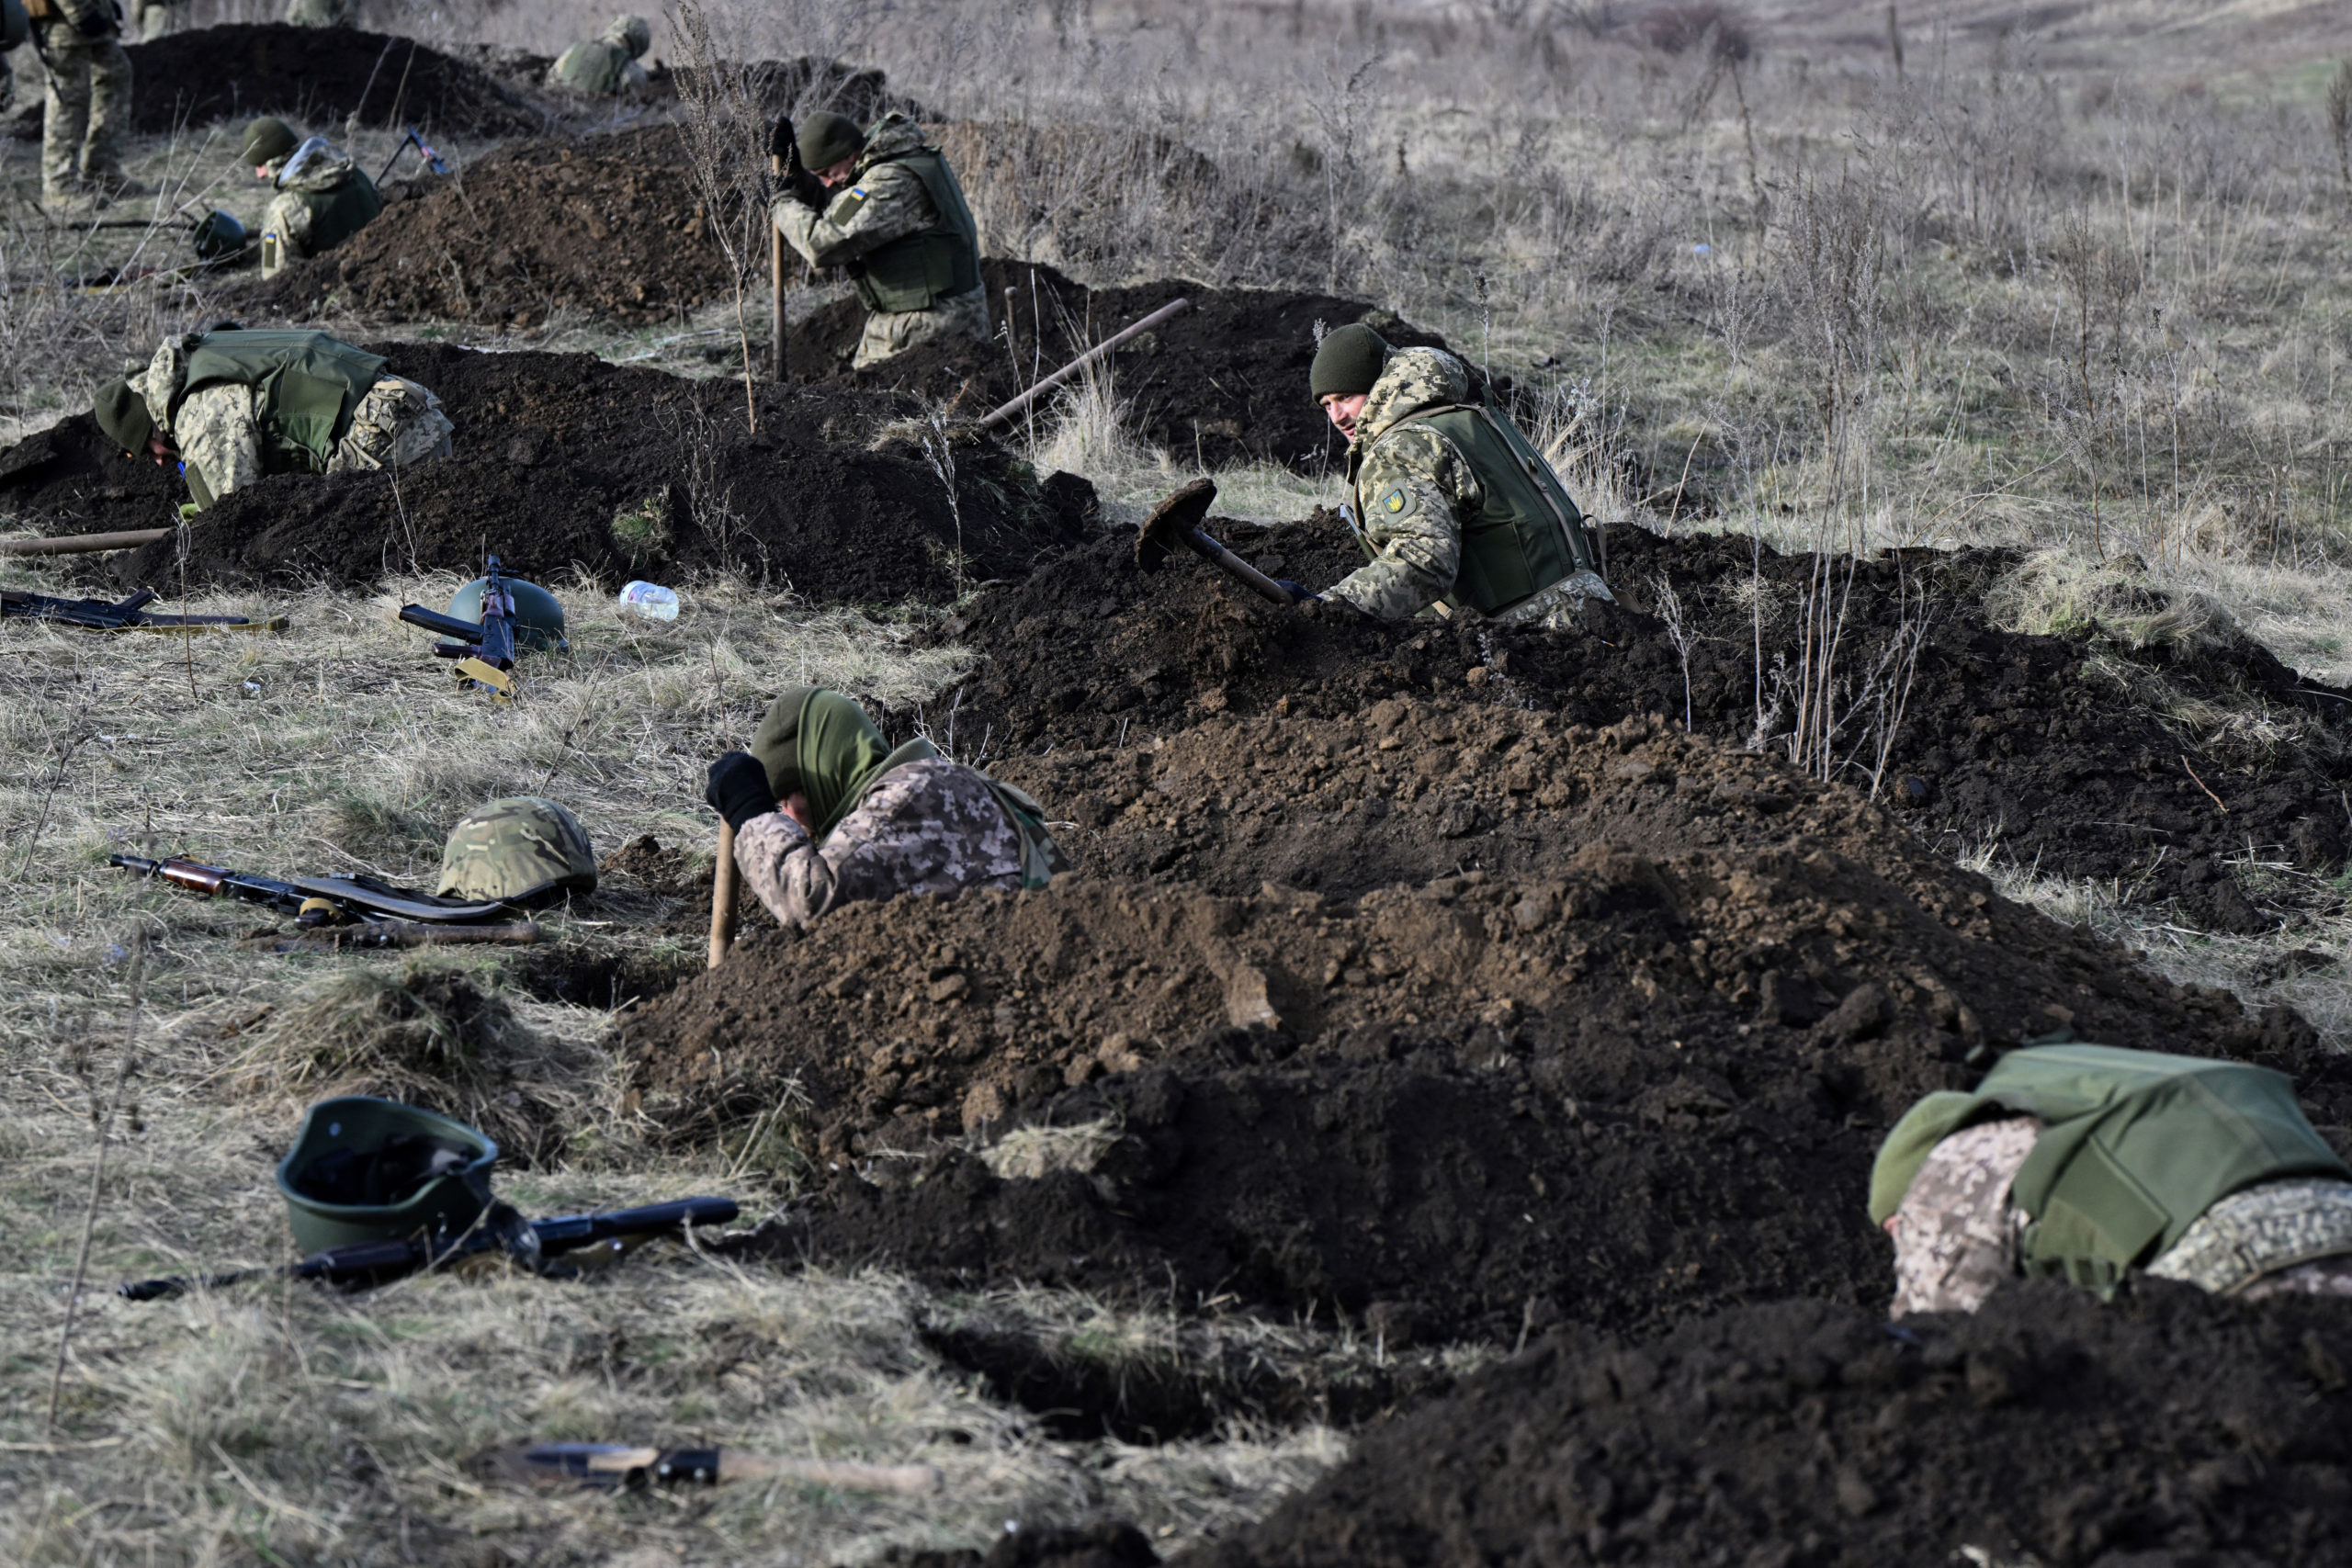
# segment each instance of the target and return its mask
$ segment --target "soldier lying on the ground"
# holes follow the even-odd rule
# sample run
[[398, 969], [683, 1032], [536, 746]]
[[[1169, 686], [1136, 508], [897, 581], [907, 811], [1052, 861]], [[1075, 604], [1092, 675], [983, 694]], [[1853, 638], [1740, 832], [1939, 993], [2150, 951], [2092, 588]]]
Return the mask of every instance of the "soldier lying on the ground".
[[128, 457], [150, 456], [159, 465], [178, 461], [198, 509], [270, 473], [295, 472], [317, 474], [403, 467], [450, 455], [452, 425], [431, 390], [387, 371], [388, 361], [322, 333], [294, 330], [250, 331], [229, 329], [166, 339], [144, 369], [100, 388], [93, 412], [96, 423]]
[[598, 38], [570, 45], [550, 67], [547, 78], [548, 85], [600, 96], [640, 95], [650, 87], [649, 75], [639, 62], [650, 47], [650, 28], [646, 17], [625, 14], [616, 17]]
[[1582, 515], [1550, 468], [1503, 415], [1471, 401], [1467, 371], [1452, 355], [1430, 348], [1395, 350], [1371, 328], [1356, 323], [1327, 333], [1312, 363], [1309, 389], [1334, 425], [1349, 438], [1350, 506], [1368, 564], [1323, 593], [1380, 619], [1405, 620], [1437, 604], [1513, 624], [1565, 625], [1589, 597], [1609, 598]]
[[865, 133], [843, 116], [820, 112], [807, 116], [796, 128], [794, 141], [805, 177], [787, 185], [773, 200], [772, 220], [789, 243], [815, 267], [842, 269], [849, 276], [868, 315], [853, 364], [863, 368], [923, 342], [956, 334], [984, 341], [989, 333], [987, 304], [979, 272], [976, 225], [956, 176], [939, 151], [907, 116], [892, 111]]
[[1974, 1311], [2003, 1278], [2052, 1275], [2105, 1293], [2131, 1269], [2248, 1299], [2286, 1292], [2352, 1296], [2352, 1170], [2317, 1134], [2297, 1106], [2290, 1079], [2253, 1065], [2079, 1044], [2013, 1050], [1969, 1093], [1939, 1091], [1913, 1107], [1883, 1145], [1871, 1174], [1871, 1215], [1894, 1238], [1897, 1287], [1892, 1313]]
[[271, 183], [277, 193], [269, 203], [262, 223], [261, 265], [264, 277], [275, 276], [288, 262], [333, 250], [379, 215], [383, 204], [372, 179], [349, 157], [321, 137], [300, 140], [283, 119], [264, 116], [249, 122], [240, 161], [253, 167], [256, 177]]
[[729, 752], [711, 764], [706, 799], [735, 830], [735, 859], [741, 875], [763, 905], [781, 921], [806, 927], [840, 904], [910, 894], [952, 894], [967, 887], [1039, 887], [1069, 864], [1044, 826], [1042, 809], [1027, 795], [943, 757], [921, 738], [891, 750], [858, 703], [828, 689], [789, 689], [772, 704], [748, 752]]

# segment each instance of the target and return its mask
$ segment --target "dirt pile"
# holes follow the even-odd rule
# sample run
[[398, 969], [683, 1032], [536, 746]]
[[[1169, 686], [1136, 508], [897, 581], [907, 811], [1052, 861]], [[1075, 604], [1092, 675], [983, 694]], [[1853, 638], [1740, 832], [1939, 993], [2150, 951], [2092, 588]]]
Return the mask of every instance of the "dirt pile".
[[[1838, 742], [1838, 777], [1867, 791], [1882, 716], [1861, 694], [1875, 671], [1881, 693], [1896, 684], [1878, 661], [1910, 630], [1926, 627], [1884, 776], [1884, 795], [1950, 852], [1984, 845], [2052, 874], [2140, 880], [2209, 928], [2248, 932], [2337, 898], [2324, 879], [2344, 864], [2348, 842], [2341, 792], [2352, 784], [2345, 694], [2301, 680], [2250, 639], [2213, 637], [2188, 654], [2161, 647], [2112, 656], [2217, 712], [2285, 714], [2302, 739], [2260, 748], [2159, 719], [2132, 686], [2093, 670], [2087, 639], [2011, 635], [1986, 620], [1985, 590], [2016, 562], [1998, 551], [1869, 561], [1835, 589], [1847, 605], [1842, 700], [1854, 713]], [[1304, 615], [1273, 608], [1187, 557], [1148, 577], [1134, 569], [1126, 532], [1082, 547], [1021, 582], [989, 589], [948, 629], [989, 656], [958, 703], [958, 725], [1002, 751], [1081, 751], [1177, 731], [1212, 714], [1341, 715], [1396, 694], [1439, 695], [1502, 709], [1532, 709], [1598, 726], [1642, 712], [1682, 718], [1725, 741], [1745, 745], [1758, 728], [1758, 641], [1767, 734], [1786, 732], [1795, 702], [1774, 684], [1802, 663], [1808, 557], [1755, 556], [1743, 539], [1611, 530], [1611, 575], [1625, 603], [1592, 608], [1580, 630], [1554, 634], [1440, 626], [1376, 626], [1317, 607]], [[1326, 585], [1361, 561], [1336, 516], [1268, 529], [1214, 519], [1209, 530], [1277, 575]], [[1116, 829], [1108, 867], [1128, 874], [1172, 864], [1147, 814]], [[1085, 819], [1091, 799], [1127, 785], [1064, 761], [1044, 795]], [[2231, 870], [2252, 843], [2258, 858], [2312, 874], [2259, 887]], [[1659, 615], [1661, 581], [1679, 602], [1690, 661]], [[1184, 834], [1198, 841], [1225, 835], [1219, 818], [1187, 817]]]
[[2248, 1022], [2233, 999], [2133, 973], [2121, 952], [2005, 901], [1849, 792], [1816, 792], [1779, 766], [1637, 721], [1600, 733], [1529, 713], [1390, 702], [1375, 715], [1305, 724], [1292, 752], [1267, 746], [1273, 725], [1235, 725], [1172, 743], [1202, 773], [1146, 810], [1203, 811], [1246, 778], [1283, 784], [1240, 828], [1282, 847], [1321, 831], [1331, 867], [1366, 852], [1349, 818], [1413, 793], [1377, 782], [1374, 763], [1424, 784], [1376, 874], [1412, 875], [1412, 856], [1491, 815], [1513, 864], [1338, 898], [1272, 883], [1243, 897], [1079, 878], [1035, 894], [852, 906], [808, 934], [765, 936], [621, 1025], [650, 1109], [687, 1136], [775, 1110], [786, 1083], [805, 1098], [798, 1135], [826, 1183], [819, 1198], [766, 1242], [778, 1254], [880, 1260], [948, 1281], [1051, 1280], [1113, 1293], [1172, 1291], [1187, 1304], [1222, 1296], [1281, 1314], [1343, 1312], [1392, 1337], [1510, 1337], [1562, 1319], [1633, 1331], [1727, 1304], [1795, 1293], [1868, 1304], [1886, 1293], [1885, 1246], [1862, 1212], [1874, 1142], [1918, 1093], [1962, 1082], [1989, 1051], [2055, 1030], [2132, 1046], [2254, 1054], [2298, 1072], [2330, 1123], [2352, 1108], [2347, 1077], [2291, 1012]]
[[1692, 1324], [1643, 1347], [1566, 1336], [1471, 1381], [1460, 1393], [1368, 1437], [1342, 1468], [1261, 1522], [1179, 1560], [1192, 1568], [1405, 1568], [1642, 1563], [1905, 1565], [2041, 1563], [2055, 1567], [2340, 1562], [2352, 1548], [2352, 1322], [2340, 1303], [2304, 1299], [2243, 1306], [2149, 1280], [2110, 1305], [2053, 1283], [2006, 1287], [1974, 1317], [1917, 1318], [1892, 1327], [1852, 1307], [1800, 1302], [1749, 1307]]
[[[563, 577], [576, 565], [612, 579], [723, 564], [813, 598], [875, 604], [951, 597], [965, 580], [1021, 573], [1041, 551], [1081, 536], [1091, 488], [1064, 475], [1042, 481], [1001, 446], [968, 442], [954, 447], [956, 507], [923, 449], [910, 439], [873, 445], [875, 428], [902, 409], [888, 397], [837, 389], [763, 389], [758, 433], [747, 431], [740, 384], [693, 381], [578, 355], [478, 353], [444, 344], [382, 344], [395, 369], [436, 390], [458, 427], [454, 459], [391, 473], [274, 477], [224, 498], [192, 529], [188, 575], [196, 582], [313, 580], [361, 584], [394, 568], [469, 568], [487, 544], [524, 577]], [[155, 489], [155, 470], [110, 454], [84, 413], [0, 455], [0, 506], [52, 532], [141, 527], [170, 521], [171, 496]], [[119, 582], [177, 581], [172, 541], [104, 558]]]
[[234, 23], [171, 33], [157, 40], [126, 45], [134, 70], [133, 129], [148, 135], [275, 111], [309, 129], [340, 134], [340, 127], [356, 112], [366, 126], [392, 126], [401, 123], [482, 137], [530, 134], [546, 129], [549, 117], [529, 98], [482, 68], [410, 39], [346, 28], [308, 28], [276, 23]]
[[529, 328], [567, 305], [630, 323], [674, 320], [731, 292], [731, 274], [707, 226], [691, 182], [681, 175], [682, 144], [675, 127], [659, 125], [581, 139], [537, 139], [500, 149], [468, 166], [461, 176], [396, 186], [383, 214], [334, 252], [298, 263], [243, 293], [237, 304], [257, 313], [302, 321], [331, 305], [382, 321], [443, 320]]
[[[1113, 370], [1116, 397], [1130, 407], [1127, 428], [1182, 461], [1208, 468], [1248, 460], [1274, 461], [1306, 471], [1339, 459], [1345, 448], [1306, 391], [1317, 330], [1369, 319], [1394, 344], [1443, 346], [1443, 340], [1359, 300], [1311, 293], [1212, 288], [1178, 280], [1092, 290], [1046, 265], [986, 258], [981, 268], [996, 336], [988, 342], [922, 344], [865, 372], [848, 369], [865, 316], [854, 298], [839, 300], [794, 323], [790, 353], [795, 378], [907, 389], [935, 400], [955, 399], [959, 412], [976, 415], [996, 407], [1102, 340], [1180, 297], [1191, 299], [1193, 308], [1117, 351]], [[1001, 334], [1010, 312], [1011, 346]]]

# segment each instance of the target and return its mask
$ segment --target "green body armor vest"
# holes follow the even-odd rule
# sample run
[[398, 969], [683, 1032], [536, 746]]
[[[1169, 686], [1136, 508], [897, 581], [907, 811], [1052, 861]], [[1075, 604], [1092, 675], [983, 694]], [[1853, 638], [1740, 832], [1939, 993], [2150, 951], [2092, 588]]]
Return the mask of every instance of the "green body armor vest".
[[[238, 331], [209, 333], [194, 339], [187, 352], [186, 381], [172, 411], [191, 392], [218, 384], [242, 384], [258, 388], [263, 472], [323, 473], [336, 442], [347, 432], [356, 405], [381, 376], [389, 362], [322, 333], [299, 330]], [[199, 506], [209, 509], [213, 501], [192, 465], [187, 473]]]
[[382, 211], [383, 202], [371, 178], [356, 167], [346, 180], [331, 191], [296, 194], [311, 215], [307, 254], [316, 255], [333, 249], [374, 220]]
[[[1600, 570], [1580, 511], [1552, 469], [1510, 421], [1482, 405], [1455, 404], [1414, 412], [1396, 422], [1351, 464], [1350, 481], [1358, 519], [1368, 519], [1367, 501], [1354, 483], [1363, 457], [1392, 432], [1417, 425], [1434, 429], [1453, 442], [1478, 479], [1483, 503], [1464, 531], [1456, 584], [1445, 602], [1491, 616], [1580, 570]], [[1359, 534], [1368, 558], [1374, 555], [1368, 541]]]
[[632, 57], [622, 45], [605, 39], [580, 41], [569, 47], [557, 61], [550, 74], [555, 80], [585, 93], [611, 96], [619, 93], [623, 73]]
[[2004, 1056], [1973, 1093], [1947, 1091], [1928, 1096], [1909, 1111], [1883, 1145], [1871, 1174], [1871, 1213], [1879, 1224], [1893, 1214], [1934, 1145], [1972, 1122], [2004, 1113], [2033, 1114], [2045, 1127], [2013, 1181], [2013, 1200], [2029, 1218], [2020, 1251], [2027, 1274], [2055, 1275], [2107, 1294], [2125, 1270], [2166, 1251], [2214, 1202], [2258, 1183], [2295, 1177], [2352, 1179], [2349, 1168], [2304, 1119], [2286, 1076], [2247, 1064], [2081, 1044], [2017, 1050]]
[[883, 245], [845, 267], [868, 313], [899, 313], [931, 309], [938, 300], [969, 293], [980, 286], [977, 226], [956, 176], [937, 149], [927, 146], [888, 162], [912, 172], [922, 181], [938, 216], [931, 226]]

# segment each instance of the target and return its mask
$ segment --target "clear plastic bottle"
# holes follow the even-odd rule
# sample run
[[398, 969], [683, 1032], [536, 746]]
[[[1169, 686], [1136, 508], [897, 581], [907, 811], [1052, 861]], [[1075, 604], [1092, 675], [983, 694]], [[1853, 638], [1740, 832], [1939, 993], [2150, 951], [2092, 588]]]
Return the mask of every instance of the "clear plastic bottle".
[[618, 603], [622, 610], [649, 620], [672, 621], [678, 616], [680, 601], [675, 592], [669, 588], [641, 581], [632, 581], [619, 592]]

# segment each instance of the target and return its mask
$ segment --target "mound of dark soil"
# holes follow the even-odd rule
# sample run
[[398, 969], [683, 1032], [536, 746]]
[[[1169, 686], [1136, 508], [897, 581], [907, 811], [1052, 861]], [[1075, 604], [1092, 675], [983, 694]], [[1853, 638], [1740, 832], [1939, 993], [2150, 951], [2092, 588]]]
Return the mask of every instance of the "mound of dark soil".
[[[693, 381], [578, 355], [479, 353], [442, 344], [383, 344], [395, 368], [436, 390], [457, 425], [457, 457], [393, 475], [277, 476], [224, 498], [193, 527], [187, 570], [193, 582], [320, 580], [357, 584], [409, 564], [457, 570], [478, 562], [486, 542], [517, 575], [559, 578], [576, 565], [604, 576], [652, 575], [723, 563], [815, 598], [870, 604], [954, 595], [959, 550], [967, 580], [1023, 572], [1039, 552], [1080, 536], [1091, 491], [1064, 475], [1044, 483], [999, 445], [967, 442], [955, 447], [956, 509], [923, 450], [907, 442], [870, 445], [871, 430], [898, 409], [889, 397], [847, 391], [763, 389], [758, 433], [747, 432], [740, 383]], [[0, 455], [0, 505], [59, 532], [141, 527], [173, 520], [157, 470], [110, 453], [84, 413]], [[135, 585], [177, 579], [175, 546], [169, 541], [104, 558], [117, 581]]]
[[[833, 1176], [818, 1199], [765, 1242], [779, 1254], [881, 1261], [953, 1282], [1036, 1280], [1363, 1318], [1385, 1333], [1503, 1338], [1561, 1317], [1630, 1331], [1718, 1306], [1794, 1293], [1870, 1303], [1887, 1292], [1885, 1246], [1862, 1212], [1875, 1141], [1920, 1092], [1962, 1082], [1989, 1051], [2055, 1030], [2132, 1046], [2254, 1054], [2303, 1075], [2326, 1123], [2352, 1110], [2352, 1080], [2290, 1011], [2248, 1022], [2233, 999], [2139, 974], [2119, 950], [2007, 902], [1849, 792], [1815, 790], [1780, 766], [1637, 721], [1602, 734], [1528, 712], [1390, 702], [1370, 717], [1230, 725], [1173, 743], [1200, 770], [1146, 809], [1206, 815], [1258, 780], [1283, 784], [1234, 827], [1282, 854], [1320, 829], [1329, 868], [1368, 852], [1353, 820], [1411, 799], [1386, 841], [1396, 871], [1411, 845], [1492, 818], [1515, 866], [1336, 899], [1274, 883], [1242, 897], [1079, 878], [1034, 894], [851, 906], [807, 935], [768, 935], [622, 1023], [650, 1109], [689, 1135], [772, 1111], [787, 1082], [805, 1099], [803, 1144]], [[944, 1144], [958, 1134], [991, 1140], [999, 1171]]]
[[376, 221], [332, 253], [295, 264], [239, 297], [241, 309], [302, 321], [332, 304], [380, 321], [440, 320], [528, 327], [567, 304], [631, 323], [675, 319], [731, 292], [731, 273], [707, 229], [691, 181], [682, 173], [683, 145], [675, 127], [659, 125], [582, 139], [538, 139], [500, 149], [468, 166], [460, 176], [402, 186]]
[[1804, 1301], [1750, 1307], [1690, 1325], [1643, 1347], [1566, 1336], [1471, 1380], [1460, 1393], [1368, 1437], [1342, 1468], [1260, 1521], [1180, 1560], [1193, 1568], [1559, 1568], [1586, 1563], [1938, 1565], [1958, 1562], [2138, 1568], [2335, 1562], [2352, 1551], [2352, 1318], [2340, 1303], [2308, 1299], [2242, 1305], [2148, 1280], [2110, 1305], [2052, 1282], [2005, 1287], [1979, 1314], [1883, 1324], [1856, 1308]]
[[341, 28], [310, 28], [274, 23], [235, 23], [171, 33], [157, 40], [126, 45], [134, 70], [133, 129], [150, 134], [275, 111], [311, 129], [339, 128], [356, 111], [364, 125], [392, 126], [403, 122], [477, 136], [515, 136], [544, 130], [549, 117], [528, 98], [477, 65], [405, 39]]
[[[839, 300], [792, 323], [789, 356], [797, 380], [834, 380], [913, 390], [933, 400], [954, 399], [961, 413], [985, 413], [1102, 341], [1181, 296], [1193, 307], [1116, 352], [1115, 395], [1130, 407], [1127, 428], [1183, 461], [1205, 468], [1248, 460], [1273, 461], [1304, 470], [1339, 460], [1345, 448], [1306, 390], [1317, 322], [1330, 328], [1367, 319], [1397, 346], [1444, 345], [1443, 340], [1365, 303], [1327, 295], [1264, 290], [1221, 290], [1176, 280], [1092, 290], [1044, 265], [987, 258], [981, 269], [998, 336], [986, 344], [960, 342], [922, 344], [862, 373], [848, 369], [865, 316], [854, 297]], [[1050, 398], [1036, 408], [1041, 423], [1049, 416]], [[1011, 347], [1001, 334], [1010, 311]]]
[[[1625, 604], [1593, 608], [1583, 630], [1556, 634], [1430, 625], [1376, 626], [1317, 609], [1305, 615], [1272, 607], [1188, 557], [1148, 577], [1134, 569], [1125, 532], [1085, 546], [1023, 581], [989, 589], [951, 629], [989, 657], [959, 704], [958, 724], [1001, 748], [1060, 754], [1171, 733], [1211, 713], [1341, 714], [1395, 694], [1424, 693], [1605, 726], [1629, 714], [1663, 714], [1737, 744], [1758, 732], [1758, 641], [1770, 734], [1787, 731], [1795, 701], [1772, 698], [1775, 679], [1803, 661], [1808, 557], [1753, 556], [1747, 540], [1611, 530], [1611, 573]], [[2000, 852], [2054, 874], [2138, 880], [2211, 928], [2256, 931], [2334, 892], [2313, 879], [2259, 890], [2229, 870], [2252, 842], [2259, 858], [2324, 874], [2343, 865], [2348, 840], [2341, 792], [2352, 783], [2343, 694], [2302, 681], [2249, 638], [2211, 638], [2187, 655], [2158, 649], [2128, 656], [2185, 694], [2244, 712], [2267, 705], [2295, 716], [2312, 739], [2262, 751], [2176, 732], [2132, 691], [2090, 671], [2086, 639], [2017, 636], [1991, 626], [1983, 609], [1986, 587], [2016, 563], [1997, 551], [1866, 562], [1836, 590], [1847, 605], [1841, 700], [1858, 709], [1838, 742], [1839, 776], [1867, 791], [1875, 712], [1856, 695], [1905, 626], [1928, 626], [1885, 775], [1885, 795], [1951, 852], [1995, 840]], [[1326, 515], [1269, 531], [1217, 521], [1210, 528], [1276, 575], [1328, 584], [1359, 562], [1340, 522]], [[1115, 829], [1104, 868], [1125, 874], [1163, 870], [1183, 849], [1144, 813]], [[1121, 762], [1104, 778], [1065, 768], [1045, 795], [1096, 828], [1106, 794], [1131, 793]], [[1669, 626], [1653, 615], [1661, 578], [1675, 587], [1689, 643], [1688, 674]], [[1224, 833], [1216, 818], [1188, 818], [1182, 837], [1198, 841]]]

